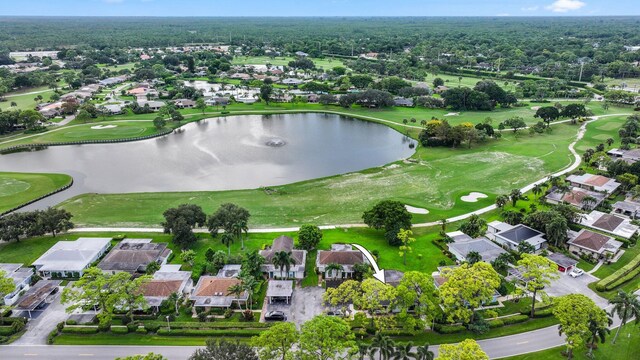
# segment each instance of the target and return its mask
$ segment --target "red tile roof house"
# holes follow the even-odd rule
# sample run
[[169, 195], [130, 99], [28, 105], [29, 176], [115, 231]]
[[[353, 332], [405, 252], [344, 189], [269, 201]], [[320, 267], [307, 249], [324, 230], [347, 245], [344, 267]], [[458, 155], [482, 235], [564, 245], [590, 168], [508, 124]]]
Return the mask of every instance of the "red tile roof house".
[[163, 302], [167, 300], [174, 292], [183, 297], [187, 296], [192, 288], [193, 282], [191, 279], [191, 272], [187, 271], [180, 271], [180, 265], [164, 265], [154, 274], [152, 280], [142, 286], [142, 292], [149, 306], [156, 311], [158, 311]]
[[193, 308], [202, 307], [207, 311], [213, 308], [230, 308], [234, 302], [239, 306], [246, 303], [249, 295], [246, 291], [238, 296], [232, 293], [229, 289], [236, 285], [241, 284], [241, 280], [234, 278], [226, 278], [214, 276], [201, 276], [194, 290], [189, 299], [193, 302]]
[[[330, 251], [318, 251], [316, 262], [317, 271], [322, 274], [324, 278], [337, 279], [337, 278], [344, 279], [352, 278], [354, 274], [353, 266], [357, 264], [362, 264], [369, 263], [368, 261], [362, 252], [353, 249], [350, 245], [340, 244], [333, 244]], [[330, 264], [335, 264], [341, 266], [343, 270], [331, 269], [327, 270]]]
[[619, 251], [622, 245], [622, 242], [616, 240], [611, 237], [584, 229], [582, 229], [576, 234], [570, 234], [571, 239], [567, 243], [569, 246], [569, 251], [577, 255], [586, 255], [594, 257], [596, 259], [609, 259], [614, 258]]

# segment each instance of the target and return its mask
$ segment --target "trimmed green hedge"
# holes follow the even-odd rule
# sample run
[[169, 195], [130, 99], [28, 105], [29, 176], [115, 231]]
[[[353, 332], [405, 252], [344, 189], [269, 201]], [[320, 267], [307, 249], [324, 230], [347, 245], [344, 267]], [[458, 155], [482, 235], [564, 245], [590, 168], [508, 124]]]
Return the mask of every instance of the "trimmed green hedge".
[[117, 334], [126, 334], [130, 331], [129, 330], [127, 326], [120, 326], [112, 325], [110, 329], [112, 333]]
[[261, 330], [253, 329], [240, 329], [230, 330], [208, 329], [174, 329], [162, 328], [157, 331], [157, 335], [170, 336], [228, 336], [247, 337], [251, 337], [256, 336], [260, 334]]
[[7, 336], [12, 335], [14, 334], [14, 330], [12, 326], [0, 326], [0, 336]]
[[[534, 315], [534, 318], [541, 318], [548, 317], [553, 315], [553, 309], [545, 309], [541, 310], [537, 310]], [[523, 315], [527, 315], [528, 317], [528, 313]]]
[[528, 320], [530, 316], [524, 315], [516, 315], [507, 317], [499, 319], [502, 321], [504, 325], [509, 325], [524, 322]]
[[75, 334], [97, 334], [98, 332], [98, 327], [96, 326], [66, 326], [62, 329], [62, 333]]
[[[261, 329], [270, 327], [273, 323], [245, 322], [171, 322], [169, 326], [173, 329]], [[155, 329], [162, 327], [166, 327], [166, 322], [146, 322], [144, 327], [151, 331], [149, 327], [158, 327]]]
[[[627, 264], [610, 275], [604, 278], [597, 283], [595, 287], [597, 291], [606, 291], [611, 290], [636, 276], [640, 273], [640, 255], [638, 255]], [[627, 276], [631, 274], [634, 275]]]
[[409, 330], [399, 329], [391, 329], [389, 330], [383, 330], [380, 332], [384, 335], [393, 336], [415, 336], [415, 332]]
[[467, 329], [462, 325], [436, 325], [435, 330], [440, 333], [443, 334], [451, 334], [461, 332]]

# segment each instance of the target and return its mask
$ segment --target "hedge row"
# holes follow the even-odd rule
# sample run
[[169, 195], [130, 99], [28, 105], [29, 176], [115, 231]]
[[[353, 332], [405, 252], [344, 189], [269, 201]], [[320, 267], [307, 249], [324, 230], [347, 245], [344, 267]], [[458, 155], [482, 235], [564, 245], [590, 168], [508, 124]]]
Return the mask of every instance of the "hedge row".
[[462, 325], [436, 325], [435, 330], [440, 333], [443, 334], [451, 334], [461, 332], [467, 329], [466, 328], [466, 327]]
[[633, 272], [640, 267], [640, 255], [638, 255], [627, 264], [610, 275], [599, 281], [596, 285], [596, 290], [601, 291], [610, 290], [614, 288], [613, 284], [618, 283], [616, 286], [619, 286], [618, 280], [625, 277], [629, 274]]
[[162, 328], [157, 331], [157, 335], [172, 336], [226, 336], [247, 337], [251, 337], [256, 336], [260, 334], [261, 330], [253, 329], [239, 329], [229, 330], [207, 329], [174, 329]]
[[401, 329], [391, 329], [389, 330], [383, 330], [380, 332], [384, 335], [391, 336], [415, 336], [415, 332], [413, 331]]
[[640, 265], [633, 270], [627, 274], [621, 277], [606, 287], [606, 290], [609, 290], [614, 289], [633, 279], [637, 276], [640, 275]]
[[110, 329], [112, 333], [117, 334], [126, 334], [130, 331], [129, 330], [127, 326], [120, 326], [112, 325]]
[[503, 322], [504, 325], [509, 325], [524, 322], [528, 320], [530, 318], [526, 315], [516, 315], [507, 317], [499, 319]]
[[94, 334], [98, 333], [98, 329], [99, 330], [97, 326], [66, 326], [62, 329], [62, 333], [75, 334]]
[[0, 336], [6, 336], [13, 335], [15, 332], [13, 327], [11, 326], [0, 326]]
[[[173, 329], [244, 329], [259, 329], [271, 327], [272, 323], [243, 322], [172, 322], [169, 326]], [[149, 330], [151, 328], [158, 328], [166, 326], [166, 322], [148, 322], [143, 325]]]

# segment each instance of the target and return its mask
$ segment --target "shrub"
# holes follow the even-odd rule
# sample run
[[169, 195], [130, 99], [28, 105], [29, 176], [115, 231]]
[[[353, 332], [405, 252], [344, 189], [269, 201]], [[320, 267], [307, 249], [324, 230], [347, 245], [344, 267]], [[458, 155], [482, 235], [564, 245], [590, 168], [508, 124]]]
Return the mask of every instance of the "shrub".
[[504, 326], [504, 322], [500, 319], [495, 319], [487, 322], [490, 329], [491, 328], [496, 328]]
[[53, 345], [54, 341], [55, 338], [59, 333], [57, 329], [54, 329], [54, 330], [50, 332], [47, 338], [47, 344], [51, 345], [52, 343]]
[[130, 323], [126, 326], [128, 330], [128, 332], [134, 332], [139, 327], [138, 323]]
[[197, 316], [199, 321], [201, 322], [205, 322], [207, 321], [207, 317], [208, 315], [204, 312], [199, 312]]
[[147, 329], [144, 327], [139, 327], [136, 329], [136, 333], [143, 334], [147, 334]]
[[467, 329], [462, 325], [439, 325], [441, 326], [436, 326], [436, 331], [437, 331], [442, 334], [451, 334], [461, 332]]
[[4, 336], [13, 335], [15, 332], [12, 326], [0, 326], [0, 336]]
[[122, 325], [128, 325], [131, 321], [132, 320], [128, 317], [123, 317], [121, 320]]
[[640, 266], [640, 255], [634, 258], [627, 264], [616, 271], [612, 274], [599, 281], [596, 285], [596, 290], [601, 291], [610, 290], [620, 285], [625, 281], [619, 283], [620, 278], [625, 278], [629, 274], [634, 272], [637, 276]]
[[[539, 318], [548, 317], [553, 315], [553, 313], [552, 309], [544, 309], [542, 310], [537, 310], [534, 315], [534, 318]], [[529, 313], [525, 314], [523, 315], [529, 315], [527, 314]]]
[[62, 331], [65, 326], [65, 323], [63, 322], [61, 322], [57, 324], [56, 327], [59, 332]]
[[244, 322], [245, 321], [253, 321], [254, 317], [254, 315], [253, 311], [249, 310], [245, 310], [242, 314]]
[[224, 315], [223, 315], [225, 319], [227, 319], [231, 317], [232, 315], [233, 317], [234, 311], [230, 309], [227, 309], [224, 313]]
[[151, 332], [153, 333], [157, 332], [161, 325], [157, 323], [153, 323], [149, 322], [151, 323], [146, 323], [144, 324], [144, 328], [147, 332]]
[[515, 315], [509, 317], [501, 318], [502, 321], [504, 325], [509, 325], [524, 322], [528, 320], [530, 318], [526, 315]]
[[111, 328], [111, 332], [115, 334], [126, 334], [130, 331], [129, 330], [127, 326], [118, 326], [112, 325]]
[[10, 337], [4, 336], [0, 336], [0, 344], [2, 344], [8, 342], [9, 338]]
[[97, 326], [67, 326], [62, 329], [62, 333], [77, 334], [97, 334], [99, 329]]
[[66, 323], [66, 325], [77, 325], [77, 321], [73, 320], [67, 320]]

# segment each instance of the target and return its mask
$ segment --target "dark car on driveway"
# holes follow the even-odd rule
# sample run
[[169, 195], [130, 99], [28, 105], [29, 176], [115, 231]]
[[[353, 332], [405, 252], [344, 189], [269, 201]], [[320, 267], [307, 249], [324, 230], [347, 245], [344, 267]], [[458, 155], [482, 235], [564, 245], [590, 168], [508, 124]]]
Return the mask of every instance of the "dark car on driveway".
[[287, 317], [284, 312], [280, 311], [271, 311], [267, 313], [266, 312], [264, 319], [267, 321], [286, 321]]

